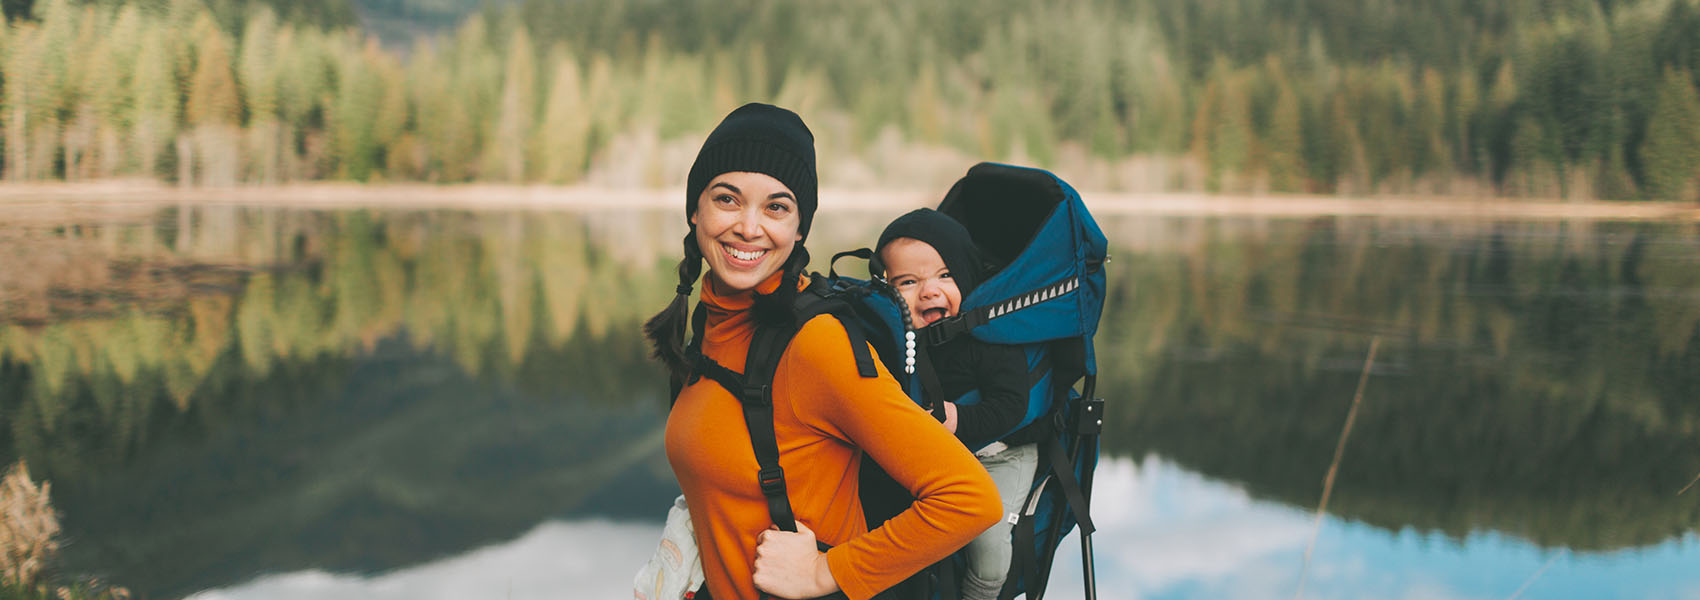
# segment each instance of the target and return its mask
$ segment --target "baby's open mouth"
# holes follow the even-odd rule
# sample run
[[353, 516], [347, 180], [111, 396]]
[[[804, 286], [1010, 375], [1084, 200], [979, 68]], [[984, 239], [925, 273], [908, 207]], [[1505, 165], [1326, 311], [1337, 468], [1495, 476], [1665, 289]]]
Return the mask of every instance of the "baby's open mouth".
[[925, 308], [920, 313], [925, 324], [929, 324], [948, 317], [948, 309], [944, 307]]

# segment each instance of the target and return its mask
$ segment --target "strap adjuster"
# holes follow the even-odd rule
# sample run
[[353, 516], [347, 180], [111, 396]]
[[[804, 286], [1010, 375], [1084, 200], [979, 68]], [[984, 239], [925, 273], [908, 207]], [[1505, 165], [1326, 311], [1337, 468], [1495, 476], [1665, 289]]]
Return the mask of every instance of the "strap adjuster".
[[758, 405], [765, 405], [770, 403], [770, 385], [764, 385], [746, 384], [743, 389], [742, 402]]
[[783, 468], [776, 465], [771, 468], [763, 468], [758, 471], [758, 481], [763, 494], [770, 497], [783, 495], [786, 489]]

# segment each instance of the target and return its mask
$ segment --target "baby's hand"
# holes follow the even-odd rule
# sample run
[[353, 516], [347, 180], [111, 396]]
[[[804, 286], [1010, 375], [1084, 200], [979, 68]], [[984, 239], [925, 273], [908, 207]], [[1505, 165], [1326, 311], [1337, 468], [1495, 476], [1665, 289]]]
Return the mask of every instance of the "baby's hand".
[[946, 417], [942, 424], [943, 424], [947, 431], [953, 434], [956, 432], [958, 425], [958, 412], [957, 405], [953, 402], [943, 402]]

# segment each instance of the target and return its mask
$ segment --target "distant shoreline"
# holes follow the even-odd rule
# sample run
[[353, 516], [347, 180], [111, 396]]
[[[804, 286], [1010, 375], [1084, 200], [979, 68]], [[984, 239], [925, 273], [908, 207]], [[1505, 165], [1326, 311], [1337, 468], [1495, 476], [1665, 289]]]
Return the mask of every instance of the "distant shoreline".
[[[667, 209], [681, 206], [679, 191], [667, 189], [481, 184], [436, 185], [413, 183], [372, 184], [317, 182], [223, 188], [183, 188], [146, 180], [79, 182], [0, 183], [0, 222], [6, 213], [19, 210], [72, 208], [99, 211], [104, 208], [138, 208], [165, 205], [245, 205], [305, 208], [388, 209], [437, 208], [476, 210], [538, 210]], [[1669, 202], [1395, 196], [1360, 198], [1317, 195], [1219, 195], [1196, 193], [1131, 193], [1081, 191], [1089, 207], [1098, 215], [1299, 217], [1356, 216], [1464, 219], [1566, 219], [1700, 222], [1700, 203]], [[827, 189], [820, 191], [822, 207], [837, 211], [886, 212], [936, 203], [945, 191]]]

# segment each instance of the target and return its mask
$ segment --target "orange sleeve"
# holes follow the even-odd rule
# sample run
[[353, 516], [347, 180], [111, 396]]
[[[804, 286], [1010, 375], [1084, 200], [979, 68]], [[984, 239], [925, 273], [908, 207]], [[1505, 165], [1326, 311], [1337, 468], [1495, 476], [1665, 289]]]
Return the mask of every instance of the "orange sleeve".
[[918, 500], [915, 504], [880, 527], [833, 547], [827, 554], [830, 570], [841, 589], [853, 600], [870, 597], [956, 551], [1000, 519], [1002, 508], [995, 485], [974, 456], [933, 418], [908, 398], [878, 360], [878, 378], [863, 378], [857, 373], [847, 334], [836, 319], [822, 315], [805, 324], [791, 343], [777, 374], [785, 378], [799, 422], [862, 449]]

